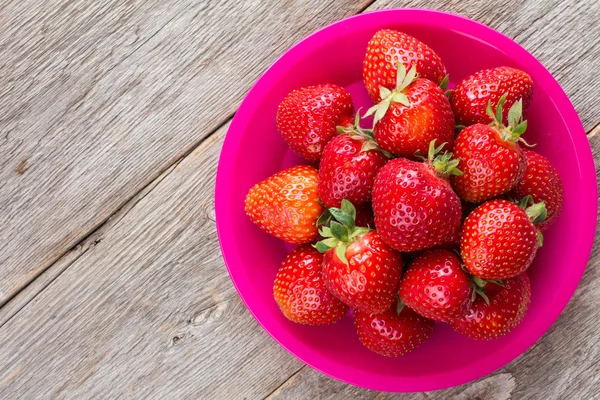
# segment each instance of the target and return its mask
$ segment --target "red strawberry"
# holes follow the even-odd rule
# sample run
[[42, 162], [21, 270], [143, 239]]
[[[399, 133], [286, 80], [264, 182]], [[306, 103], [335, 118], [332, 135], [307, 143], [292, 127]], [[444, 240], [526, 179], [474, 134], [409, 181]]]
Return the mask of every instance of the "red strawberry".
[[485, 112], [489, 101], [495, 110], [502, 95], [507, 94], [502, 122], [508, 123], [508, 110], [518, 99], [523, 101], [523, 115], [525, 120], [533, 93], [533, 81], [528, 74], [518, 69], [507, 67], [499, 67], [480, 71], [464, 79], [455, 87], [450, 96], [450, 101], [456, 117], [457, 123], [466, 126], [480, 123], [489, 125], [494, 119]]
[[399, 294], [404, 303], [422, 316], [438, 321], [449, 322], [464, 316], [469, 308], [471, 300], [471, 287], [468, 275], [461, 269], [461, 260], [451, 251], [440, 249], [426, 252], [414, 259], [403, 276], [400, 286]]
[[399, 158], [389, 161], [378, 173], [373, 188], [372, 203], [375, 216], [375, 226], [382, 239], [393, 248], [399, 251], [407, 252], [429, 248], [450, 240], [460, 225], [461, 219], [461, 201], [453, 191], [447, 179], [448, 175], [461, 173], [457, 168], [458, 160], [451, 160], [450, 152], [433, 158], [442, 148], [435, 149], [432, 142], [427, 162], [417, 162]]
[[434, 326], [434, 322], [423, 317], [416, 313], [408, 307], [398, 307], [395, 303], [391, 308], [382, 313], [376, 314], [372, 314], [358, 310], [354, 310], [354, 316], [355, 326], [360, 340], [364, 346], [374, 352], [387, 357], [397, 357], [403, 355], [412, 351], [427, 340], [433, 331]]
[[351, 307], [371, 313], [379, 313], [389, 308], [396, 296], [401, 274], [401, 256], [384, 243], [376, 232], [368, 228], [354, 227], [355, 212], [354, 208], [350, 202], [343, 200], [341, 209], [333, 208], [329, 210], [337, 221], [331, 222], [329, 227], [322, 227], [321, 234], [325, 239], [316, 245], [318, 250], [325, 253], [323, 261], [323, 275], [327, 288], [337, 297]]
[[461, 256], [468, 271], [477, 277], [488, 280], [504, 279], [516, 276], [524, 271], [530, 266], [541, 243], [541, 237], [534, 224], [544, 220], [546, 213], [544, 203], [538, 203], [524, 210], [531, 198], [524, 198], [520, 205], [504, 200], [494, 200], [484, 203], [475, 209], [465, 220], [461, 237]]
[[353, 103], [350, 95], [344, 88], [330, 84], [324, 84], [302, 88], [289, 93], [280, 104], [277, 111], [276, 122], [278, 130], [290, 148], [309, 161], [318, 161], [327, 142], [337, 134], [336, 127], [351, 125], [353, 118]]
[[416, 71], [415, 66], [407, 73], [402, 64], [398, 64], [398, 83], [393, 92], [384, 87], [381, 88], [381, 102], [367, 110], [366, 116], [374, 114], [374, 137], [381, 148], [395, 155], [415, 159], [415, 153], [425, 154], [432, 140], [436, 140], [440, 143], [446, 143], [446, 149], [451, 150], [454, 139], [454, 117], [448, 100], [443, 90], [433, 82], [426, 79], [416, 78]]
[[335, 137], [325, 146], [319, 168], [318, 196], [326, 207], [340, 207], [341, 202], [344, 198], [357, 206], [370, 201], [373, 183], [378, 170], [389, 160], [370, 137], [362, 131], [358, 125], [358, 114], [354, 130], [350, 130]]
[[547, 218], [536, 227], [542, 232], [555, 222], [561, 212], [563, 203], [563, 189], [562, 182], [557, 170], [553, 167], [547, 158], [531, 150], [522, 149], [527, 161], [527, 168], [524, 177], [517, 184], [512, 193], [513, 197], [520, 199], [526, 196], [532, 196], [534, 202], [544, 202], [547, 212]]
[[309, 243], [318, 237], [317, 220], [322, 213], [323, 209], [317, 197], [317, 181], [318, 173], [316, 169], [310, 166], [301, 165], [292, 167], [277, 173], [252, 187], [245, 198], [245, 212], [254, 223], [267, 232], [287, 242], [296, 244]]
[[371, 203], [366, 203], [361, 205], [356, 206], [356, 214], [355, 225], [357, 226], [364, 227], [375, 228], [373, 212]]
[[276, 276], [274, 286], [274, 297], [284, 315], [293, 322], [311, 325], [321, 325], [334, 323], [341, 319], [348, 311], [348, 307], [332, 295], [325, 287], [322, 276], [322, 263], [323, 255], [310, 245], [306, 244], [300, 246], [291, 252], [283, 262]]
[[[475, 124], [463, 129], [457, 137], [454, 146], [454, 155], [461, 160], [462, 176], [452, 176], [452, 185], [461, 199], [471, 202], [481, 202], [498, 196], [511, 190], [524, 175], [526, 168], [526, 159], [517, 142], [526, 129], [526, 121], [521, 120], [521, 101], [516, 102], [509, 111], [509, 126], [504, 126], [500, 121], [500, 117], [505, 101], [501, 98], [492, 125]], [[488, 112], [493, 115], [490, 105]]]
[[483, 297], [476, 298], [467, 314], [462, 318], [451, 323], [454, 329], [464, 335], [477, 340], [490, 340], [507, 334], [523, 320], [529, 305], [531, 294], [529, 279], [527, 274], [523, 273], [515, 277], [503, 281], [503, 286], [490, 282], [485, 287], [485, 293], [488, 301]]
[[408, 70], [415, 64], [420, 77], [431, 80], [437, 84], [441, 83], [446, 75], [446, 70], [439, 56], [425, 44], [415, 38], [404, 33], [388, 29], [377, 31], [368, 44], [363, 66], [363, 79], [372, 100], [376, 103], [380, 101], [380, 86], [385, 87], [391, 90], [396, 86], [397, 64], [401, 63]]

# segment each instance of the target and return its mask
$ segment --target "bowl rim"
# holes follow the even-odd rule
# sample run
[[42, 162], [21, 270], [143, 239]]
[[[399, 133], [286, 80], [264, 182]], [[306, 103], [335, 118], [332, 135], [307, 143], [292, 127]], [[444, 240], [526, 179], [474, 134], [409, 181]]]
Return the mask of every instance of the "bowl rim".
[[[412, 392], [438, 390], [463, 384], [485, 376], [504, 366], [523, 353], [543, 336], [560, 315], [573, 295], [585, 270], [592, 249], [596, 231], [598, 201], [596, 176], [592, 152], [583, 126], [572, 104], [561, 87], [551, 74], [533, 55], [507, 36], [483, 24], [463, 16], [441, 11], [426, 9], [400, 8], [374, 11], [354, 15], [321, 28], [289, 48], [268, 68], [256, 82], [242, 102], [230, 125], [220, 154], [215, 185], [215, 208], [217, 232], [222, 254], [231, 279], [243, 302], [254, 317], [276, 342], [301, 361], [326, 375], [343, 382], [373, 390], [393, 392]], [[337, 370], [330, 371], [323, 367], [321, 360], [314, 360], [289, 348], [289, 343], [283, 343], [271, 330], [264, 319], [254, 312], [235, 278], [234, 266], [242, 259], [236, 250], [232, 239], [225, 233], [226, 227], [234, 224], [227, 210], [231, 207], [230, 182], [233, 175], [233, 163], [227, 162], [230, 154], [237, 154], [241, 143], [241, 136], [265, 92], [263, 86], [268, 86], [279, 80], [280, 75], [286, 72], [295, 59], [304, 57], [319, 43], [335, 40], [341, 36], [356, 23], [368, 23], [374, 19], [386, 21], [377, 28], [396, 23], [407, 22], [414, 24], [435, 25], [446, 29], [453, 30], [487, 43], [516, 58], [533, 73], [561, 114], [574, 145], [585, 192], [580, 194], [580, 206], [588, 222], [582, 235], [585, 240], [574, 257], [573, 265], [577, 266], [563, 283], [563, 289], [547, 312], [537, 316], [533, 328], [513, 340], [498, 357], [492, 360], [487, 358], [450, 371], [443, 371], [423, 376], [397, 377], [393, 379], [377, 379], [375, 371], [365, 379], [344, 376]]]

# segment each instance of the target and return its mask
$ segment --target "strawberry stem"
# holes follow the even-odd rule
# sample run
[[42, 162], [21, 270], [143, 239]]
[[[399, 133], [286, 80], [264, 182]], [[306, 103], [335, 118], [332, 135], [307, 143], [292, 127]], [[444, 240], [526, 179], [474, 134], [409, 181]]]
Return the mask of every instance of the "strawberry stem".
[[406, 89], [415, 81], [418, 79], [416, 65], [413, 65], [408, 72], [402, 63], [398, 62], [397, 67], [396, 88], [392, 91], [384, 87], [380, 87], [380, 96], [382, 100], [377, 104], [368, 109], [364, 116], [365, 117], [372, 115], [374, 115], [373, 124], [376, 125], [384, 116], [392, 103], [399, 103], [409, 107], [410, 103], [409, 100], [405, 93]]
[[316, 243], [314, 246], [321, 254], [334, 248], [338, 257], [344, 264], [349, 265], [345, 256], [346, 246], [358, 237], [368, 233], [371, 229], [367, 227], [355, 227], [356, 210], [353, 204], [349, 201], [345, 199], [341, 201], [341, 208], [328, 208], [329, 215], [335, 220], [329, 220], [329, 226], [323, 226], [319, 232], [324, 239]]
[[364, 152], [372, 150], [378, 151], [380, 152], [389, 159], [393, 157], [390, 153], [380, 148], [374, 138], [373, 130], [363, 129], [360, 125], [360, 119], [361, 121], [360, 112], [360, 108], [355, 115], [354, 124], [347, 126], [338, 126], [337, 129], [338, 133], [343, 134], [347, 134], [354, 139], [359, 140], [363, 142], [361, 149], [361, 152]]
[[443, 154], [439, 154], [445, 146], [445, 142], [437, 147], [435, 146], [436, 138], [430, 142], [428, 153], [427, 161], [432, 168], [439, 174], [444, 177], [451, 175], [459, 176], [463, 173], [457, 168], [461, 160], [457, 158], [453, 158], [453, 154], [450, 152], [444, 152]]
[[511, 107], [508, 112], [507, 118], [508, 122], [508, 126], [505, 126], [503, 122], [503, 110], [507, 95], [505, 92], [499, 99], [495, 112], [493, 111], [491, 101], [488, 101], [486, 112], [492, 119], [492, 123], [490, 125], [495, 127], [500, 132], [502, 140], [512, 143], [522, 142], [524, 144], [529, 147], [535, 146], [526, 142], [521, 136], [527, 130], [527, 121], [523, 119], [522, 114], [523, 108], [522, 103], [522, 99], [517, 100]]

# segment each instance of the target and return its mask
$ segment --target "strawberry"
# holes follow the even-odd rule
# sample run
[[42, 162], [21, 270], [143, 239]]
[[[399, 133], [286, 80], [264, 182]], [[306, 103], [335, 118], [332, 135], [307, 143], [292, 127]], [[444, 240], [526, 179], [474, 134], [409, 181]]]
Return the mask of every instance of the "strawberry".
[[506, 124], [508, 120], [508, 109], [520, 99], [523, 104], [523, 116], [526, 120], [528, 110], [533, 94], [533, 81], [528, 74], [518, 69], [507, 67], [498, 67], [480, 71], [464, 79], [455, 87], [450, 96], [450, 101], [458, 124], [467, 126], [479, 123], [486, 124], [493, 122], [493, 118], [485, 112], [489, 101], [493, 109], [497, 106], [502, 95], [506, 94], [505, 109], [502, 120]]
[[461, 237], [460, 250], [466, 269], [472, 274], [483, 279], [503, 279], [517, 276], [530, 266], [541, 243], [541, 235], [534, 225], [544, 220], [546, 213], [544, 203], [536, 203], [530, 207], [526, 207], [531, 201], [531, 197], [527, 197], [518, 204], [505, 200], [494, 200], [484, 203], [475, 209], [465, 220]]
[[397, 86], [391, 91], [385, 87], [380, 87], [382, 101], [369, 109], [365, 116], [374, 115], [374, 137], [381, 148], [395, 155], [413, 159], [417, 153], [425, 154], [432, 140], [437, 140], [441, 143], [446, 143], [446, 149], [451, 150], [454, 139], [454, 117], [448, 100], [443, 90], [432, 81], [416, 77], [416, 67], [411, 68], [407, 73], [403, 64], [398, 63]]
[[523, 152], [527, 161], [527, 168], [524, 177], [517, 184], [511, 193], [514, 198], [520, 199], [526, 196], [532, 196], [534, 202], [544, 202], [547, 212], [547, 218], [536, 227], [543, 232], [556, 221], [562, 209], [563, 201], [563, 189], [562, 182], [557, 170], [553, 167], [547, 158], [531, 150], [524, 149]]
[[495, 116], [492, 111], [491, 104], [488, 104], [488, 113], [495, 119], [491, 125], [478, 124], [472, 125], [462, 130], [457, 137], [454, 146], [454, 156], [461, 159], [462, 175], [452, 177], [451, 181], [454, 189], [461, 199], [476, 203], [496, 197], [511, 190], [524, 175], [526, 168], [526, 159], [517, 142], [525, 141], [519, 137], [525, 132], [527, 125], [526, 121], [522, 121], [521, 112], [522, 103], [518, 100], [509, 111], [509, 126], [504, 126], [501, 121], [501, 117], [505, 96], [500, 99]]
[[374, 217], [371, 203], [367, 203], [356, 206], [356, 213], [355, 224], [356, 226], [374, 228], [375, 226], [374, 221]]
[[437, 321], [450, 322], [465, 315], [470, 305], [471, 299], [471, 286], [468, 275], [461, 269], [461, 260], [451, 251], [440, 249], [426, 252], [415, 258], [406, 271], [402, 279], [399, 291], [400, 297], [405, 304], [423, 316]]
[[377, 174], [373, 188], [372, 201], [377, 232], [386, 243], [398, 251], [407, 252], [429, 248], [451, 240], [461, 222], [461, 203], [447, 180], [448, 176], [461, 173], [457, 168], [458, 160], [452, 160], [451, 152], [438, 156], [441, 146], [436, 149], [433, 141], [430, 147], [428, 160], [424, 162], [417, 162], [399, 158], [389, 161]]
[[374, 314], [358, 310], [354, 310], [354, 320], [356, 329], [360, 340], [364, 346], [374, 352], [387, 357], [397, 357], [403, 355], [412, 351], [427, 340], [431, 334], [434, 328], [434, 321], [425, 318], [416, 313], [408, 307], [404, 307], [399, 303], [401, 305], [393, 304], [391, 308], [379, 314]]
[[372, 188], [376, 173], [386, 163], [388, 159], [373, 140], [358, 125], [359, 115], [357, 115], [354, 129], [349, 129], [329, 141], [323, 152], [319, 168], [318, 196], [326, 207], [340, 207], [342, 199], [346, 199], [356, 205], [362, 204], [370, 201]]
[[287, 242], [297, 244], [308, 243], [315, 240], [318, 235], [318, 231], [316, 223], [323, 210], [317, 196], [317, 181], [318, 173], [316, 169], [310, 166], [302, 165], [292, 167], [275, 174], [252, 187], [245, 198], [245, 212], [253, 222], [265, 231]]
[[310, 161], [318, 161], [326, 144], [337, 134], [336, 127], [351, 125], [353, 118], [353, 104], [351, 96], [344, 88], [330, 84], [307, 87], [295, 90], [288, 94], [280, 104], [277, 111], [276, 120], [277, 128], [289, 147], [304, 158]]
[[383, 242], [376, 231], [362, 227], [356, 227], [354, 223], [356, 214], [353, 206], [349, 201], [343, 200], [341, 209], [335, 208], [330, 208], [330, 212], [336, 220], [331, 222], [329, 227], [322, 227], [321, 234], [325, 239], [317, 243], [315, 248], [324, 253], [323, 264], [323, 275], [326, 286], [334, 295], [351, 307], [370, 313], [379, 313], [389, 308], [396, 296], [401, 274], [401, 256]]
[[325, 287], [322, 275], [322, 265], [323, 255], [312, 246], [307, 243], [298, 247], [289, 254], [283, 262], [276, 276], [274, 286], [274, 297], [284, 315], [293, 322], [310, 325], [321, 325], [334, 323], [341, 319], [348, 311], [348, 307], [329, 292]]
[[382, 99], [380, 95], [380, 86], [391, 90], [396, 86], [397, 64], [401, 63], [406, 69], [410, 69], [414, 64], [421, 78], [429, 79], [437, 84], [441, 83], [446, 75], [446, 70], [439, 56], [425, 44], [413, 37], [401, 32], [389, 29], [377, 31], [369, 42], [363, 64], [363, 80], [374, 104]]
[[507, 279], [501, 285], [492, 282], [485, 284], [485, 291], [486, 297], [479, 297], [475, 299], [466, 315], [458, 320], [451, 322], [451, 326], [460, 333], [476, 340], [491, 340], [507, 334], [522, 321], [527, 311], [530, 302], [531, 292], [529, 279], [525, 272], [513, 278]]

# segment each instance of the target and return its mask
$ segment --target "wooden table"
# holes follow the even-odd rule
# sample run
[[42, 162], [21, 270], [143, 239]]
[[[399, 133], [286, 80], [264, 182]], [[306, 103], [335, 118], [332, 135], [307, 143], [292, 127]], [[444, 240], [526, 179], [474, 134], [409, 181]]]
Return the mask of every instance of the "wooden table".
[[368, 391], [337, 382], [303, 365], [268, 336], [245, 309], [230, 281], [218, 248], [214, 219], [213, 188], [219, 150], [233, 114], [255, 80], [289, 46], [324, 25], [356, 13], [392, 7], [430, 7], [462, 14], [494, 27], [519, 42], [541, 60], [561, 84], [578, 110], [597, 158], [600, 154], [600, 84], [600, 3], [596, 0], [509, 0], [496, 4], [483, 0], [274, 1], [88, 0], [0, 0], [0, 314], [0, 399], [85, 398], [319, 399], [323, 398], [482, 399], [600, 399], [600, 291], [599, 252], [595, 250], [579, 288], [563, 315], [537, 344], [508, 366], [476, 382], [444, 391], [401, 396]]

